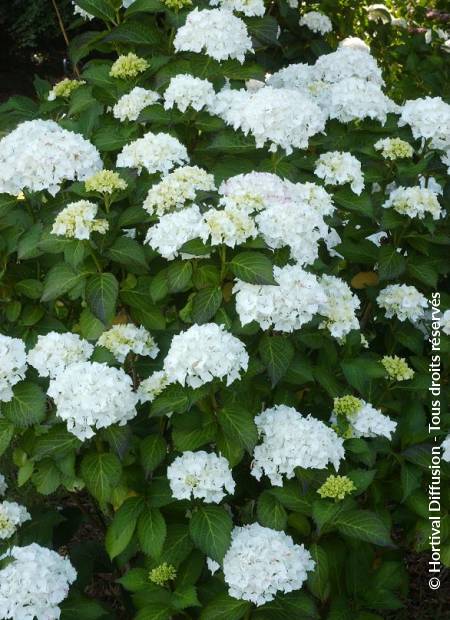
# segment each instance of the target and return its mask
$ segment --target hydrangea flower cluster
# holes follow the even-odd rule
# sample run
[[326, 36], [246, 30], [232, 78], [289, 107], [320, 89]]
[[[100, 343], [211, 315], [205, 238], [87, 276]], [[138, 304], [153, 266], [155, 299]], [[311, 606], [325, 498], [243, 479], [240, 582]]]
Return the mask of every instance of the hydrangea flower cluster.
[[124, 190], [127, 188], [127, 184], [125, 180], [121, 178], [117, 172], [109, 170], [101, 170], [85, 180], [85, 188], [87, 192], [96, 192], [105, 195], [110, 195], [116, 192]]
[[394, 160], [398, 159], [411, 158], [414, 153], [414, 149], [408, 142], [398, 138], [385, 138], [377, 141], [374, 145], [375, 150], [381, 151], [381, 155], [386, 159]]
[[225, 555], [223, 562], [224, 579], [228, 586], [228, 592], [233, 598], [249, 601], [259, 606], [274, 599], [277, 592], [287, 593], [301, 588], [307, 577], [307, 573], [314, 570], [315, 564], [309, 552], [301, 545], [294, 544], [292, 538], [283, 532], [264, 527], [258, 524], [253, 524], [234, 528], [230, 547]]
[[4, 540], [10, 538], [23, 523], [31, 519], [31, 516], [25, 507], [14, 502], [4, 501], [0, 503], [0, 539]]
[[404, 284], [389, 285], [380, 292], [377, 298], [377, 304], [386, 310], [386, 318], [391, 318], [395, 316], [402, 322], [408, 320], [414, 323], [424, 317], [424, 311], [428, 306], [427, 298], [414, 287]]
[[191, 201], [195, 200], [196, 192], [201, 191], [212, 191], [216, 189], [213, 176], [197, 166], [183, 166], [175, 170], [166, 176], [158, 183], [151, 187], [142, 207], [151, 215], [156, 214], [160, 216], [173, 209], [179, 209], [183, 207], [187, 201]]
[[364, 178], [361, 169], [361, 164], [358, 159], [349, 153], [336, 151], [321, 154], [317, 162], [315, 168], [315, 175], [324, 180], [325, 185], [343, 185], [349, 182], [353, 192], [358, 195], [364, 190]]
[[208, 503], [218, 503], [228, 494], [234, 494], [235, 484], [227, 458], [203, 451], [192, 452], [188, 450], [176, 458], [166, 471], [173, 497], [177, 499], [184, 499], [199, 498]]
[[139, 87], [135, 87], [128, 93], [122, 96], [114, 106], [112, 112], [113, 112], [113, 116], [122, 122], [129, 121], [136, 121], [143, 109], [157, 102], [160, 97], [157, 92]]
[[219, 61], [230, 59], [236, 59], [242, 63], [247, 52], [253, 51], [251, 40], [248, 34], [246, 24], [227, 9], [200, 10], [196, 7], [193, 11], [189, 12], [185, 24], [178, 29], [174, 41], [175, 51], [190, 51], [199, 53], [203, 51], [207, 55]]
[[213, 104], [215, 97], [215, 92], [212, 84], [207, 80], [195, 77], [189, 74], [179, 74], [172, 78], [164, 94], [164, 109], [170, 109], [176, 106], [181, 112], [185, 112], [189, 106], [198, 112], [204, 108], [209, 109]]
[[263, 474], [268, 476], [272, 485], [282, 486], [283, 476], [289, 479], [294, 476], [296, 467], [320, 469], [325, 469], [331, 462], [338, 471], [340, 462], [344, 457], [343, 441], [332, 429], [322, 422], [310, 416], [304, 416], [293, 408], [285, 405], [277, 405], [272, 408], [267, 409], [254, 419], [262, 442], [254, 448], [254, 457], [251, 474], [260, 480]]
[[58, 620], [60, 616], [60, 609], [58, 605], [67, 597], [70, 585], [75, 581], [77, 574], [70, 561], [51, 550], [34, 543], [24, 547], [13, 547], [2, 557], [10, 560], [0, 572], [0, 617], [18, 620], [36, 618], [48, 620]]
[[64, 180], [84, 180], [103, 167], [98, 151], [91, 143], [80, 135], [62, 128], [55, 121], [38, 119], [24, 122], [0, 140], [0, 192], [17, 196], [24, 189], [34, 192], [45, 190], [55, 196]]
[[236, 309], [242, 326], [255, 321], [265, 330], [272, 326], [278, 331], [289, 332], [301, 328], [304, 324], [308, 323], [319, 310], [320, 305], [326, 303], [326, 298], [316, 276], [305, 271], [298, 265], [288, 265], [282, 268], [274, 267], [274, 279], [278, 285], [256, 285], [237, 280], [232, 292], [236, 294]]
[[355, 313], [360, 304], [358, 297], [352, 293], [348, 285], [342, 280], [334, 276], [324, 274], [319, 280], [322, 290], [325, 295], [326, 299], [320, 306], [318, 313], [327, 318], [321, 326], [327, 328], [333, 337], [338, 338], [342, 338], [352, 330], [359, 330], [359, 323]]
[[177, 139], [166, 133], [159, 133], [155, 134], [148, 132], [143, 137], [138, 139], [123, 147], [117, 158], [117, 167], [133, 168], [137, 168], [139, 175], [144, 167], [150, 174], [159, 172], [166, 174], [177, 165], [182, 165], [188, 162], [189, 158], [185, 147]]
[[197, 205], [192, 206], [170, 213], [163, 214], [158, 223], [149, 228], [146, 236], [145, 243], [149, 245], [162, 256], [168, 260], [174, 259], [178, 254], [180, 249], [186, 242], [196, 238], [200, 238], [205, 242], [208, 236], [208, 232], [205, 226], [202, 213]]
[[211, 381], [215, 378], [226, 379], [226, 384], [229, 385], [240, 377], [240, 371], [247, 371], [248, 357], [244, 344], [237, 338], [226, 331], [223, 326], [213, 323], [207, 323], [202, 325], [194, 325], [185, 331], [173, 337], [168, 353], [164, 361], [164, 369], [170, 383], [175, 382], [195, 388]]
[[137, 392], [140, 403], [152, 402], [169, 384], [168, 377], [164, 371], [157, 371], [147, 378], [140, 382]]
[[414, 370], [409, 367], [405, 359], [397, 356], [384, 356], [381, 361], [382, 364], [386, 371], [388, 378], [394, 380], [399, 381], [403, 381], [412, 379], [414, 375]]
[[322, 498], [328, 498], [336, 500], [334, 501], [343, 500], [348, 495], [352, 493], [356, 488], [352, 480], [346, 476], [330, 475], [317, 491]]
[[126, 324], [118, 324], [114, 325], [108, 330], [102, 333], [97, 342], [98, 345], [104, 347], [110, 351], [120, 363], [124, 362], [127, 355], [131, 352], [137, 355], [148, 356], [153, 359], [157, 357], [159, 349], [150, 333], [142, 326], [138, 327], [131, 323]]
[[247, 16], [263, 16], [265, 12], [265, 7], [264, 0], [210, 0], [209, 4], [212, 6], [218, 6], [219, 4], [223, 8], [232, 11], [240, 12]]
[[224, 244], [232, 248], [239, 244], [244, 243], [247, 239], [256, 237], [258, 232], [253, 218], [243, 210], [231, 205], [221, 209], [212, 208], [203, 215], [203, 220], [208, 236], [210, 236], [212, 245]]
[[64, 78], [64, 79], [55, 84], [49, 93], [48, 98], [49, 101], [54, 101], [57, 97], [65, 98], [69, 98], [71, 94], [81, 86], [85, 84], [86, 82], [82, 80], [73, 80], [68, 78]]
[[436, 193], [430, 189], [424, 187], [416, 186], [414, 187], [399, 187], [393, 190], [382, 206], [384, 208], [392, 208], [399, 213], [412, 218], [416, 217], [420, 219], [424, 219], [427, 213], [430, 213], [433, 219], [437, 220], [445, 215], [445, 211], [441, 208]]
[[310, 11], [302, 15], [299, 24], [306, 27], [313, 32], [322, 34], [323, 35], [333, 30], [332, 22], [326, 15], [318, 11]]
[[137, 414], [135, 407], [138, 401], [138, 397], [132, 388], [132, 380], [123, 370], [110, 367], [103, 363], [91, 362], [79, 362], [70, 365], [51, 380], [47, 393], [54, 401], [56, 406], [56, 415], [67, 423], [67, 429], [81, 440], [91, 438], [95, 433], [94, 428], [98, 429], [107, 427], [113, 424], [123, 425]]
[[450, 148], [450, 105], [446, 103], [439, 97], [427, 97], [406, 101], [402, 107], [399, 122], [399, 126], [410, 125], [414, 138], [419, 139], [429, 140], [434, 148], [445, 150]]
[[36, 344], [29, 352], [27, 358], [29, 365], [35, 368], [40, 376], [54, 378], [63, 370], [73, 363], [88, 361], [93, 352], [94, 348], [89, 342], [72, 333], [58, 333], [53, 331], [43, 335], [39, 335]]
[[122, 55], [112, 64], [109, 75], [114, 78], [125, 79], [134, 78], [148, 69], [150, 65], [144, 58], [141, 58], [132, 52], [130, 52], [126, 55]]
[[150, 582], [160, 586], [164, 586], [170, 581], [174, 580], [177, 576], [177, 572], [175, 568], [172, 564], [168, 564], [167, 562], [163, 562], [163, 563], [152, 569], [149, 574], [149, 578]]
[[70, 203], [57, 215], [51, 231], [54, 235], [82, 240], [86, 240], [90, 238], [91, 233], [96, 232], [103, 234], [108, 230], [109, 224], [107, 220], [103, 219], [96, 219], [98, 207], [96, 204], [86, 200], [82, 200]]
[[13, 396], [12, 387], [24, 378], [27, 368], [27, 358], [24, 344], [21, 339], [13, 338], [0, 334], [0, 402], [7, 402], [11, 400]]
[[334, 408], [330, 421], [334, 424], [338, 424], [342, 421], [338, 418], [344, 415], [347, 428], [344, 434], [346, 438], [354, 437], [359, 438], [363, 437], [368, 438], [382, 436], [390, 440], [392, 433], [396, 431], [397, 423], [392, 420], [370, 404], [360, 399], [355, 398], [351, 403], [346, 401], [344, 405], [340, 405], [341, 398], [334, 399]]

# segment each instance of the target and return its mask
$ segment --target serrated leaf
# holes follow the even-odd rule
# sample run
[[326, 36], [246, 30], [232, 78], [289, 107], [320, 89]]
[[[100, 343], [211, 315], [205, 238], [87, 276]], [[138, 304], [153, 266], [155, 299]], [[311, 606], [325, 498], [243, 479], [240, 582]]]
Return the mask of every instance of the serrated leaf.
[[87, 487], [94, 497], [100, 502], [107, 502], [110, 498], [113, 490], [119, 481], [122, 470], [121, 463], [116, 455], [109, 453], [93, 453], [85, 455], [81, 463], [81, 475]]
[[9, 401], [2, 404], [2, 414], [8, 421], [19, 427], [27, 427], [40, 422], [45, 418], [46, 406], [46, 396], [39, 386], [27, 381], [16, 384], [13, 388], [13, 398]]
[[193, 296], [192, 301], [191, 315], [193, 320], [197, 323], [200, 324], [207, 322], [213, 317], [221, 305], [222, 299], [222, 293], [220, 287], [209, 287], [202, 289]]
[[166, 538], [167, 532], [166, 524], [164, 518], [161, 513], [157, 508], [146, 508], [140, 516], [137, 527], [138, 540], [142, 551], [146, 554], [156, 559], [160, 556]]
[[219, 594], [210, 601], [202, 611], [200, 616], [200, 620], [239, 620], [245, 616], [245, 615], [252, 606], [249, 602], [233, 598], [226, 594]]
[[259, 353], [262, 361], [265, 365], [272, 382], [272, 386], [276, 385], [283, 377], [287, 371], [294, 355], [294, 348], [289, 339], [283, 336], [269, 336], [265, 334], [261, 339], [259, 346]]
[[230, 405], [223, 408], [217, 412], [217, 419], [224, 433], [228, 437], [234, 442], [251, 452], [256, 444], [258, 437], [257, 429], [252, 415], [241, 406], [237, 405]]
[[366, 510], [353, 510], [347, 511], [340, 514], [335, 518], [334, 523], [337, 528], [341, 533], [354, 539], [361, 540], [382, 546], [392, 546], [389, 530], [377, 514]]
[[259, 497], [257, 501], [257, 512], [256, 512], [259, 523], [264, 526], [276, 530], [284, 530], [287, 524], [287, 514], [285, 509], [275, 496], [268, 491], [264, 491]]
[[86, 299], [91, 310], [96, 317], [106, 324], [110, 323], [115, 314], [116, 305], [119, 287], [117, 280], [113, 274], [109, 273], [102, 273], [90, 277], [87, 282], [86, 287]]
[[77, 272], [71, 267], [64, 263], [60, 263], [51, 268], [47, 275], [44, 283], [44, 287], [41, 299], [44, 302], [54, 300], [68, 292], [78, 285], [84, 279], [84, 274]]
[[111, 560], [124, 551], [130, 542], [133, 536], [139, 516], [143, 511], [145, 507], [143, 499], [138, 497], [131, 497], [124, 501], [115, 514], [113, 520], [109, 526], [105, 538], [105, 547]]
[[233, 257], [230, 263], [230, 267], [234, 275], [238, 278], [246, 282], [254, 284], [276, 284], [273, 275], [273, 266], [269, 258], [263, 254], [258, 252], [242, 252]]
[[152, 471], [157, 468], [159, 464], [163, 461], [167, 453], [167, 446], [165, 440], [159, 435], [151, 435], [142, 439], [140, 446], [140, 460], [145, 472], [147, 475]]
[[231, 539], [232, 521], [230, 516], [223, 507], [215, 506], [202, 506], [195, 511], [191, 519], [189, 527], [190, 535], [195, 545], [208, 556], [218, 562], [222, 561], [224, 556], [230, 545]]

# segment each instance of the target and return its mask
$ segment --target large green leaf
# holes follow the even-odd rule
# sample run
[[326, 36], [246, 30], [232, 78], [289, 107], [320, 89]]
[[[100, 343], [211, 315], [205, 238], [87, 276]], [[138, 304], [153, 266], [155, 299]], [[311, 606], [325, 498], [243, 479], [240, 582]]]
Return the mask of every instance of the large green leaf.
[[3, 403], [1, 408], [3, 416], [17, 427], [25, 427], [42, 422], [45, 417], [46, 407], [46, 396], [39, 386], [29, 381], [26, 381], [16, 384], [13, 389], [13, 397], [10, 401]]
[[107, 0], [77, 0], [76, 4], [85, 11], [90, 14], [107, 22], [115, 22], [116, 14], [114, 9], [112, 3]]
[[283, 336], [270, 336], [266, 334], [261, 338], [259, 346], [259, 353], [262, 361], [265, 365], [272, 382], [272, 385], [276, 385], [283, 377], [287, 371], [290, 365], [294, 355], [294, 348], [290, 340]]
[[85, 274], [75, 271], [72, 267], [64, 263], [60, 263], [51, 268], [47, 275], [44, 284], [44, 289], [41, 298], [43, 302], [51, 301], [60, 297], [71, 290], [81, 282], [85, 276]]
[[110, 499], [112, 492], [119, 481], [122, 470], [121, 463], [116, 455], [109, 453], [92, 453], [85, 455], [81, 463], [81, 475], [88, 489], [96, 499], [101, 502], [106, 502]]
[[200, 620], [239, 620], [244, 617], [246, 613], [250, 610], [251, 606], [249, 602], [233, 598], [226, 594], [220, 594], [212, 599], [201, 612]]
[[109, 273], [102, 273], [90, 277], [87, 282], [86, 289], [86, 299], [93, 314], [106, 324], [110, 322], [114, 316], [115, 312], [119, 288], [117, 280], [113, 274]]
[[158, 558], [161, 554], [167, 533], [166, 523], [162, 514], [157, 508], [145, 508], [139, 518], [137, 530], [139, 543], [142, 551], [153, 558]]
[[257, 517], [260, 524], [275, 530], [284, 530], [287, 524], [287, 514], [282, 504], [278, 501], [276, 497], [268, 491], [264, 491], [259, 497], [257, 503]]
[[231, 539], [232, 521], [230, 516], [223, 507], [215, 506], [202, 506], [197, 509], [192, 516], [189, 527], [191, 537], [195, 545], [208, 556], [218, 562], [222, 561], [224, 556], [230, 545]]
[[220, 287], [208, 287], [202, 289], [193, 296], [192, 301], [192, 305], [191, 314], [192, 318], [196, 323], [201, 324], [207, 322], [214, 316], [221, 304], [222, 300], [222, 293]]
[[241, 406], [237, 405], [229, 405], [218, 411], [217, 416], [218, 421], [225, 435], [232, 441], [245, 448], [250, 452], [253, 450], [258, 438], [256, 426], [252, 415]]
[[230, 263], [230, 267], [234, 275], [241, 280], [254, 284], [276, 284], [273, 275], [273, 267], [271, 262], [267, 256], [259, 252], [252, 252], [242, 252], [233, 257]]
[[339, 531], [343, 534], [352, 538], [359, 540], [370, 542], [377, 545], [384, 546], [392, 546], [389, 530], [377, 514], [366, 510], [352, 510], [346, 511], [340, 514], [335, 518], [334, 523]]
[[138, 497], [130, 497], [120, 507], [115, 514], [112, 522], [108, 528], [105, 539], [105, 546], [110, 558], [113, 559], [125, 550], [133, 536], [139, 516], [143, 511], [145, 507], [143, 499]]

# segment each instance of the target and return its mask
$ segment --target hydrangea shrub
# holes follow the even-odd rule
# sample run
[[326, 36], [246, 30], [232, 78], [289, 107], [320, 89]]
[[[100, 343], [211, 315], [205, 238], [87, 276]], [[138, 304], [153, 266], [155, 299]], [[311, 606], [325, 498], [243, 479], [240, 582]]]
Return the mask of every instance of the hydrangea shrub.
[[[0, 107], [0, 216], [2, 256], [0, 366], [0, 619], [106, 618], [232, 620], [377, 620], [404, 607], [409, 587], [405, 558], [427, 552], [431, 527], [426, 506], [432, 448], [441, 454], [442, 566], [450, 566], [449, 507], [448, 353], [450, 349], [449, 224], [450, 107], [432, 87], [399, 93], [366, 42], [348, 35], [334, 9], [306, 10], [295, 3], [230, 0], [192, 3], [188, 0], [77, 0], [75, 10], [87, 29], [71, 42], [70, 55], [78, 74], [55, 85], [36, 79], [37, 99], [15, 98]], [[441, 423], [431, 434], [428, 427], [437, 407], [429, 393], [432, 346], [440, 347]], [[97, 574], [109, 574], [115, 605], [91, 583]]]

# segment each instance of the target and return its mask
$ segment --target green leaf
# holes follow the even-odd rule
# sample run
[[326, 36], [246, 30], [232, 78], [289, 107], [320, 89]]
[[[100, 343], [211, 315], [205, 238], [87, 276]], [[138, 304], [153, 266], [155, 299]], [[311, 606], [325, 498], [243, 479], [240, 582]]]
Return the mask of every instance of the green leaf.
[[308, 588], [314, 596], [323, 602], [326, 601], [330, 594], [330, 585], [328, 559], [325, 550], [314, 542], [308, 549], [315, 563], [314, 571], [308, 574]]
[[99, 502], [106, 502], [110, 499], [111, 495], [121, 476], [122, 468], [118, 457], [110, 453], [93, 453], [85, 455], [81, 463], [81, 475], [88, 489]]
[[33, 279], [25, 279], [19, 281], [15, 286], [16, 292], [27, 297], [31, 299], [38, 299], [41, 297], [43, 290], [43, 284], [39, 280]]
[[138, 538], [141, 549], [145, 554], [157, 559], [161, 554], [167, 533], [166, 523], [160, 511], [156, 508], [146, 508], [139, 518], [137, 529]]
[[140, 446], [140, 461], [144, 470], [147, 475], [158, 467], [158, 466], [164, 459], [167, 453], [167, 446], [165, 440], [159, 435], [150, 435], [141, 440]]
[[172, 597], [172, 602], [173, 606], [177, 609], [185, 609], [191, 607], [201, 607], [200, 601], [198, 601], [196, 588], [192, 585], [183, 585], [185, 586], [180, 586], [173, 592]]
[[265, 365], [272, 382], [272, 386], [276, 385], [288, 370], [294, 355], [294, 348], [289, 339], [283, 336], [270, 336], [266, 334], [261, 338], [259, 346], [259, 353], [262, 361]]
[[382, 546], [392, 546], [389, 530], [377, 514], [366, 510], [353, 510], [346, 511], [337, 516], [334, 522], [337, 528], [342, 534], [358, 540], [369, 542]]
[[192, 283], [191, 281], [192, 275], [192, 264], [188, 261], [181, 261], [177, 262], [172, 262], [167, 269], [167, 279], [169, 287], [169, 291], [174, 293], [183, 291], [190, 287]]
[[401, 484], [403, 493], [401, 502], [403, 502], [410, 496], [412, 492], [421, 487], [422, 477], [422, 471], [419, 467], [406, 462], [402, 464], [401, 473]]
[[299, 483], [295, 480], [286, 480], [282, 487], [273, 487], [268, 490], [284, 507], [292, 511], [307, 515], [311, 514], [312, 499], [310, 494], [306, 495], [302, 492]]
[[115, 314], [117, 300], [119, 287], [117, 280], [113, 274], [109, 273], [102, 273], [90, 277], [87, 282], [86, 289], [86, 299], [89, 306], [94, 315], [106, 324], [110, 323]]
[[115, 558], [126, 549], [132, 538], [135, 530], [137, 521], [145, 506], [142, 498], [136, 497], [131, 497], [124, 501], [115, 514], [113, 520], [107, 529], [105, 540], [105, 548], [111, 560]]
[[369, 218], [373, 218], [373, 207], [372, 207], [370, 195], [364, 193], [360, 196], [355, 195], [350, 188], [344, 188], [334, 192], [333, 194], [333, 198], [336, 204], [346, 210], [348, 210]]
[[225, 435], [238, 445], [244, 447], [251, 453], [257, 441], [258, 437], [257, 429], [252, 415], [240, 405], [229, 405], [218, 411], [217, 416], [218, 421]]
[[100, 620], [105, 618], [106, 611], [99, 602], [82, 595], [75, 590], [73, 590], [65, 600], [60, 604], [61, 612], [60, 620], [80, 620], [81, 618], [84, 620]]
[[265, 45], [279, 46], [278, 38], [279, 26], [277, 20], [273, 17], [267, 15], [263, 17], [247, 17], [245, 21], [247, 25], [249, 33], [259, 42]]
[[257, 517], [260, 524], [267, 527], [277, 530], [284, 530], [287, 524], [287, 515], [286, 511], [280, 502], [276, 498], [275, 496], [268, 491], [264, 491], [259, 497], [257, 501]]
[[224, 508], [217, 506], [201, 506], [192, 516], [189, 526], [190, 535], [195, 545], [208, 556], [218, 562], [222, 562], [224, 556], [230, 545], [231, 539], [231, 531], [233, 526], [231, 518]]
[[246, 282], [254, 284], [276, 284], [273, 275], [273, 267], [271, 262], [268, 257], [261, 253], [257, 252], [242, 252], [233, 257], [230, 263], [230, 267], [234, 275], [238, 278]]
[[86, 308], [82, 312], [80, 316], [80, 335], [84, 338], [88, 340], [97, 340], [103, 332], [105, 328], [104, 324], [90, 312], [90, 310]]
[[312, 599], [306, 593], [299, 591], [295, 591], [286, 595], [278, 594], [276, 598], [271, 602], [266, 604], [258, 609], [254, 616], [254, 620], [291, 620], [295, 619], [308, 620], [319, 618], [319, 615]]
[[163, 3], [158, 0], [135, 0], [128, 8], [126, 11], [126, 17], [133, 15], [137, 13], [146, 12], [153, 13], [165, 11], [166, 7]]
[[74, 269], [65, 263], [59, 263], [50, 269], [45, 280], [43, 293], [41, 299], [44, 302], [50, 301], [58, 298], [71, 290], [83, 280], [85, 274], [76, 272]]
[[215, 314], [221, 305], [222, 299], [222, 293], [220, 287], [210, 287], [202, 289], [193, 296], [191, 314], [192, 318], [196, 323], [201, 324], [210, 320]]
[[164, 602], [154, 601], [154, 602], [147, 604], [138, 611], [133, 620], [169, 620], [172, 615], [170, 607]]
[[252, 606], [249, 602], [233, 598], [226, 594], [220, 594], [211, 600], [202, 611], [200, 616], [200, 620], [239, 620], [245, 616], [245, 615]]
[[53, 426], [46, 434], [39, 435], [35, 441], [33, 455], [37, 461], [46, 457], [52, 457], [61, 458], [69, 454], [77, 449], [81, 445], [81, 441], [75, 436], [67, 430], [65, 426], [61, 425]]
[[9, 446], [9, 445], [14, 434], [14, 425], [5, 419], [0, 417], [0, 456], [2, 456]]
[[147, 47], [160, 44], [161, 40], [161, 34], [155, 25], [148, 21], [127, 21], [114, 28], [104, 39], [105, 42], [124, 43], [135, 46], [137, 45]]
[[61, 482], [61, 474], [54, 462], [49, 458], [38, 463], [36, 470], [32, 477], [33, 482], [36, 488], [37, 492], [43, 495], [49, 495], [57, 490]]
[[106, 0], [77, 0], [76, 4], [81, 8], [90, 14], [107, 22], [115, 22], [116, 17], [114, 9], [112, 5]]
[[134, 592], [147, 589], [148, 585], [148, 571], [143, 568], [132, 568], [124, 575], [117, 580], [125, 589], [131, 592]]
[[379, 255], [378, 270], [380, 279], [381, 281], [394, 279], [401, 275], [406, 270], [406, 261], [402, 254], [397, 251], [395, 247], [388, 245], [384, 245], [380, 247]]
[[108, 255], [111, 259], [113, 261], [126, 266], [132, 269], [137, 268], [147, 270], [147, 261], [143, 247], [136, 240], [123, 236], [117, 238], [108, 251]]
[[407, 270], [408, 275], [417, 280], [436, 289], [438, 280], [438, 275], [435, 264], [431, 262], [420, 261], [417, 257], [414, 257], [413, 261], [409, 262]]
[[27, 427], [43, 421], [45, 417], [46, 409], [46, 398], [45, 394], [38, 385], [27, 381], [16, 384], [13, 389], [13, 399], [2, 404], [2, 413], [4, 417], [16, 426], [21, 427]]

